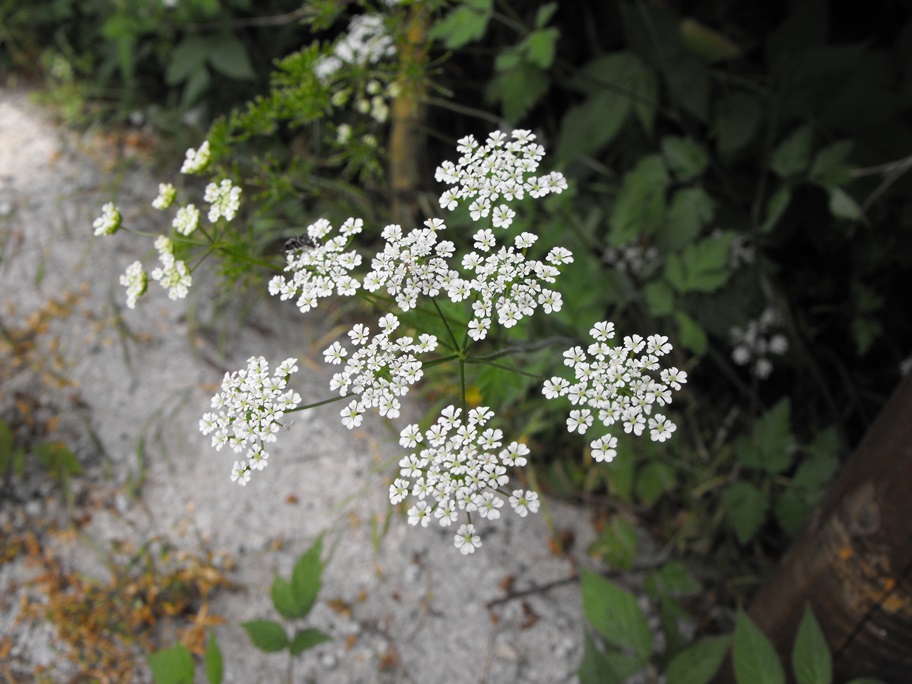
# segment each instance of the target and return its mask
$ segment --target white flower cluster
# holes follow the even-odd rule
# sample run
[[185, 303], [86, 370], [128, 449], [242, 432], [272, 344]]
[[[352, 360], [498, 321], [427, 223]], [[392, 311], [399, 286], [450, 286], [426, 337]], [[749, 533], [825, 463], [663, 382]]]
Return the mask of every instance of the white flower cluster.
[[363, 65], [375, 63], [395, 53], [395, 48], [392, 37], [387, 32], [382, 16], [375, 14], [362, 14], [352, 18], [346, 33], [335, 46], [333, 54], [318, 61], [315, 67], [314, 72], [320, 80], [325, 81], [338, 71], [345, 64]]
[[210, 148], [208, 140], [205, 140], [198, 149], [188, 149], [185, 155], [185, 159], [180, 170], [181, 174], [198, 174], [203, 172], [206, 168], [210, 160], [211, 154]]
[[400, 434], [399, 444], [404, 448], [415, 449], [420, 443], [425, 446], [405, 456], [399, 462], [400, 471], [389, 491], [391, 504], [396, 505], [410, 496], [417, 500], [408, 511], [408, 524], [427, 527], [432, 517], [444, 528], [456, 523], [461, 512], [466, 513], [466, 523], [458, 527], [454, 543], [463, 555], [473, 553], [482, 543], [472, 523], [472, 513], [491, 520], [498, 519], [506, 498], [517, 515], [524, 516], [539, 509], [538, 494], [517, 488], [508, 495], [504, 489], [510, 480], [506, 468], [524, 466], [529, 449], [522, 443], [512, 442], [503, 448], [503, 435], [500, 429], [484, 428], [495, 414], [486, 407], [479, 407], [468, 411], [466, 423], [460, 418], [462, 410], [448, 405], [433, 426], [423, 433], [417, 424], [408, 425]]
[[174, 300], [186, 297], [192, 284], [192, 277], [184, 261], [175, 259], [173, 252], [173, 245], [170, 239], [163, 235], [156, 239], [155, 246], [159, 253], [161, 265], [152, 270], [151, 275], [152, 279], [160, 283], [162, 287], [168, 290], [169, 298]]
[[132, 263], [127, 269], [124, 275], [120, 275], [119, 283], [126, 288], [127, 301], [126, 302], [127, 307], [131, 309], [135, 308], [136, 300], [146, 291], [148, 282], [148, 276], [142, 266], [141, 262], [137, 260]]
[[[662, 414], [653, 412], [653, 407], [671, 405], [671, 390], [680, 390], [688, 375], [676, 368], [660, 369], [658, 360], [673, 349], [665, 336], [653, 335], [645, 339], [637, 335], [624, 337], [623, 346], [612, 346], [607, 342], [614, 337], [614, 324], [609, 322], [599, 322], [589, 331], [594, 341], [585, 352], [581, 347], [573, 347], [564, 352], [564, 364], [573, 369], [576, 382], [572, 384], [564, 378], [555, 376], [543, 384], [543, 395], [549, 399], [566, 396], [573, 405], [582, 407], [571, 411], [567, 423], [568, 431], [583, 434], [593, 425], [595, 417], [605, 429], [621, 421], [625, 432], [640, 436], [648, 425], [652, 441], [665, 441], [676, 428], [675, 424]], [[616, 455], [617, 438], [608, 433], [590, 442], [593, 458], [597, 461], [611, 461]], [[646, 372], [659, 372], [659, 380]]]
[[415, 355], [436, 350], [438, 343], [436, 336], [422, 333], [416, 343], [411, 336], [404, 336], [392, 341], [391, 335], [400, 325], [398, 318], [389, 313], [379, 320], [380, 332], [371, 338], [369, 328], [361, 324], [356, 324], [348, 334], [349, 338], [358, 349], [348, 359], [348, 351], [337, 341], [324, 351], [324, 362], [335, 365], [345, 362], [343, 369], [332, 376], [330, 388], [344, 397], [354, 394], [358, 397], [340, 412], [343, 425], [350, 429], [360, 425], [363, 413], [370, 408], [377, 408], [380, 415], [391, 419], [399, 416], [401, 406], [399, 400], [423, 376], [422, 365]]
[[647, 277], [659, 266], [659, 250], [654, 246], [645, 247], [637, 242], [632, 242], [618, 248], [610, 247], [606, 248], [603, 254], [603, 261], [623, 273], [627, 273], [636, 278]]
[[276, 441], [276, 434], [281, 427], [280, 419], [301, 402], [301, 396], [292, 390], [285, 390], [289, 376], [297, 371], [296, 359], [290, 358], [282, 362], [270, 377], [268, 364], [264, 357], [252, 357], [247, 361], [247, 369], [225, 374], [220, 392], [212, 397], [211, 404], [213, 411], [204, 414], [198, 425], [203, 435], [212, 434], [211, 442], [216, 451], [227, 445], [238, 454], [246, 449], [246, 461], [235, 461], [230, 479], [244, 486], [249, 481], [253, 470], [261, 470], [266, 467], [268, 456], [265, 445]]
[[765, 379], [770, 375], [773, 369], [773, 365], [769, 358], [770, 355], [784, 355], [788, 349], [788, 339], [781, 333], [770, 335], [769, 331], [780, 322], [779, 314], [771, 308], [766, 308], [758, 319], [750, 320], [744, 329], [736, 326], [730, 330], [730, 335], [734, 345], [731, 358], [739, 365], [750, 365], [752, 373], [759, 379]]
[[328, 220], [322, 218], [307, 228], [308, 241], [315, 246], [287, 253], [285, 271], [293, 272], [290, 280], [280, 274], [269, 280], [268, 289], [270, 294], [284, 301], [298, 296], [297, 305], [303, 314], [318, 306], [319, 299], [331, 296], [334, 290], [340, 295], [353, 295], [361, 287], [360, 282], [348, 274], [362, 262], [361, 255], [354, 251], [344, 252], [353, 236], [363, 230], [363, 219], [348, 218], [340, 228], [338, 236], [326, 239], [333, 229]]
[[544, 149], [534, 142], [535, 136], [528, 130], [514, 130], [508, 141], [506, 134], [500, 131], [491, 132], [482, 148], [472, 135], [459, 139], [458, 151], [462, 155], [456, 164], [446, 161], [436, 169], [435, 180], [452, 186], [442, 194], [439, 201], [442, 208], [453, 210], [463, 200], [473, 200], [468, 208], [474, 221], [488, 217], [494, 208], [492, 220], [494, 227], [509, 227], [515, 214], [505, 203], [492, 207], [494, 202], [521, 199], [528, 193], [535, 198], [561, 192], [568, 187], [564, 176], [557, 171], [538, 177], [526, 176], [535, 172], [544, 154]]
[[215, 223], [220, 217], [224, 217], [226, 221], [231, 221], [235, 216], [240, 205], [241, 188], [234, 186], [229, 179], [224, 179], [217, 185], [213, 183], [208, 184], [205, 190], [204, 199], [211, 204], [208, 216], [210, 222]]
[[102, 206], [102, 215], [93, 221], [94, 232], [94, 236], [99, 236], [112, 235], [120, 228], [122, 220], [121, 213], [111, 201]]

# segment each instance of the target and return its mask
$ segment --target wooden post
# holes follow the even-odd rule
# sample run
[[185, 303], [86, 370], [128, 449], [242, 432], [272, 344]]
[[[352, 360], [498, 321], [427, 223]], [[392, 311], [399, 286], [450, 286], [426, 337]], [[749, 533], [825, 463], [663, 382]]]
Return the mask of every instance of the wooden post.
[[813, 609], [834, 655], [834, 681], [841, 682], [867, 674], [889, 682], [912, 682], [912, 484], [912, 374], [902, 381], [817, 509], [753, 601], [749, 614], [775, 645], [789, 671], [792, 645], [806, 602]]

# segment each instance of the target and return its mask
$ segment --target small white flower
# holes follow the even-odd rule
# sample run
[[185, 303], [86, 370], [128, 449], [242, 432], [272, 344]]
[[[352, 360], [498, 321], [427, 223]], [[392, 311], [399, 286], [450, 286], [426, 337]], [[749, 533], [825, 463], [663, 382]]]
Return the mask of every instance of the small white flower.
[[152, 205], [155, 209], [163, 210], [169, 208], [174, 202], [176, 195], [176, 190], [172, 183], [159, 183], [159, 193], [155, 200], [153, 200]]
[[134, 261], [127, 269], [124, 275], [120, 277], [119, 281], [122, 286], [126, 287], [127, 307], [131, 309], [135, 308], [136, 301], [147, 290], [148, 276], [139, 261]]
[[180, 170], [182, 174], [198, 174], [205, 170], [210, 160], [210, 149], [208, 141], [204, 141], [200, 147], [196, 150], [191, 148], [186, 151], [185, 159]]
[[224, 217], [226, 221], [232, 220], [235, 216], [240, 205], [241, 188], [234, 186], [229, 179], [223, 179], [219, 185], [212, 183], [206, 186], [204, 199], [211, 204], [208, 216], [210, 222], [215, 223], [220, 217]]
[[99, 236], [112, 235], [120, 228], [122, 221], [121, 213], [111, 201], [102, 206], [102, 215], [93, 221], [94, 232], [94, 236]]
[[455, 547], [459, 550], [462, 555], [467, 555], [473, 553], [476, 549], [481, 547], [482, 543], [480, 537], [475, 532], [474, 524], [463, 524], [459, 528], [455, 537]]
[[191, 235], [199, 225], [200, 217], [200, 213], [193, 203], [183, 207], [179, 208], [172, 224], [176, 231], [182, 235], [187, 236]]

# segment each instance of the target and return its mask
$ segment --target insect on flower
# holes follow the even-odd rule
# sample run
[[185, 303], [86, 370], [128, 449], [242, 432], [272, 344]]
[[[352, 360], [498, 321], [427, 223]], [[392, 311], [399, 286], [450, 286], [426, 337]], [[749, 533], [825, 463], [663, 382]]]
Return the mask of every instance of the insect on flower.
[[313, 239], [308, 234], [302, 234], [286, 240], [283, 249], [285, 253], [304, 252], [310, 251], [317, 246]]

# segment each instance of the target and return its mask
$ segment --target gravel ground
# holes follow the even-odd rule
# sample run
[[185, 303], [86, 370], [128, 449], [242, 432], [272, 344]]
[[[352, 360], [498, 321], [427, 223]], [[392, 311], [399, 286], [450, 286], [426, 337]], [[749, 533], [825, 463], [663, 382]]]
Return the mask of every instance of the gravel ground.
[[[138, 546], [155, 537], [185, 548], [208, 548], [229, 553], [237, 563], [230, 576], [238, 589], [219, 592], [210, 610], [227, 620], [216, 631], [225, 659], [225, 682], [574, 682], [582, 645], [582, 607], [571, 561], [549, 554], [545, 515], [520, 519], [511, 514], [482, 530], [485, 544], [474, 556], [463, 557], [452, 547], [452, 531], [411, 528], [395, 515], [385, 536], [375, 544], [371, 523], [386, 516], [388, 466], [397, 449], [391, 429], [374, 421], [351, 433], [339, 424], [336, 406], [305, 412], [279, 441], [267, 467], [243, 490], [228, 480], [232, 458], [211, 449], [196, 424], [226, 369], [242, 368], [248, 355], [263, 355], [274, 364], [289, 356], [299, 356], [301, 369], [292, 382], [305, 399], [328, 397], [327, 377], [319, 357], [330, 324], [300, 315], [292, 305], [258, 299], [241, 329], [219, 334], [214, 324], [211, 284], [195, 284], [188, 302], [170, 302], [155, 283], [134, 312], [122, 308], [123, 292], [116, 279], [134, 258], [152, 261], [150, 240], [120, 234], [113, 238], [91, 239], [91, 224], [104, 201], [117, 200], [128, 226], [154, 228], [151, 202], [159, 182], [141, 164], [114, 166], [111, 149], [61, 130], [22, 93], [0, 90], [0, 316], [26, 313], [67, 289], [80, 293], [77, 315], [58, 321], [65, 375], [75, 381], [64, 404], [49, 393], [46, 411], [58, 411], [63, 428], [71, 425], [75, 451], [89, 467], [73, 485], [79, 502], [105, 491], [113, 505], [95, 508], [77, 540], [65, 536], [45, 540], [70, 568], [104, 580], [106, 571], [92, 547], [126, 539]], [[296, 659], [291, 676], [285, 655], [265, 655], [250, 646], [239, 622], [273, 615], [267, 592], [276, 571], [287, 575], [299, 555], [323, 532], [333, 552], [325, 572], [323, 589], [309, 622], [338, 638]], [[53, 681], [68, 681], [72, 674], [50, 624], [16, 621], [23, 584], [35, 571], [21, 560], [0, 565], [0, 634], [11, 637], [13, 646], [0, 670], [11, 681], [27, 681], [36, 666], [48, 666]], [[16, 499], [0, 503], [0, 522], [24, 525], [60, 510], [59, 499], [42, 480], [17, 484]], [[586, 511], [548, 501], [548, 512], [558, 529], [573, 531], [578, 550], [593, 536]], [[516, 592], [554, 584], [551, 588], [488, 607], [490, 601], [504, 597], [507, 577]], [[127, 495], [124, 483], [145, 472], [138, 501]], [[219, 313], [220, 324], [241, 318], [231, 311]]]

